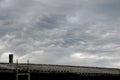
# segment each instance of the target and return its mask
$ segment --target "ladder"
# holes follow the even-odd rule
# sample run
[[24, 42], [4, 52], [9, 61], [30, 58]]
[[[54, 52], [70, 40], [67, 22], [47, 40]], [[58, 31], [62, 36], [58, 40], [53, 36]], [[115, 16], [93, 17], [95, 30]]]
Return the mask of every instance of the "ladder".
[[30, 80], [30, 71], [29, 64], [29, 60], [27, 60], [27, 65], [26, 63], [27, 68], [28, 69], [24, 71], [26, 72], [20, 72], [19, 68], [18, 67], [18, 59], [16, 62], [16, 80], [19, 80], [19, 75], [26, 75], [27, 76], [27, 80]]

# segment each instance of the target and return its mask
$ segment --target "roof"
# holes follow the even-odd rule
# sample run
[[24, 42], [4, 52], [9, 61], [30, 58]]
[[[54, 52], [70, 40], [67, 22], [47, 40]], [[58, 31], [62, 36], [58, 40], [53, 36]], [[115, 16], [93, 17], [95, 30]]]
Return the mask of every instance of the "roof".
[[[48, 73], [52, 72], [56, 72], [59, 73], [57, 72], [68, 73], [78, 73], [76, 74], [85, 73], [96, 73], [111, 74], [120, 74], [120, 70], [115, 68], [105, 68], [95, 67], [91, 67], [77, 66], [63, 65], [56, 65], [42, 64], [29, 64], [29, 66], [31, 73], [34, 72], [40, 73], [43, 72], [50, 72]], [[0, 72], [12, 72], [16, 70], [16, 64], [14, 63], [11, 64], [7, 63], [0, 63]], [[22, 70], [26, 70], [27, 68], [27, 64], [21, 63], [19, 64], [18, 65], [18, 69], [22, 71]]]

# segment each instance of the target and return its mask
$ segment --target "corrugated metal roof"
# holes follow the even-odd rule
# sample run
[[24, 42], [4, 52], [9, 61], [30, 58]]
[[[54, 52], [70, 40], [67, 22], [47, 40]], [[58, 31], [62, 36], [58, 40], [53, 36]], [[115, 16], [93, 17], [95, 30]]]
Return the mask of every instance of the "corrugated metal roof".
[[[84, 73], [102, 73], [105, 74], [103, 73], [108, 74], [120, 74], [119, 69], [111, 68], [104, 68], [94, 67], [90, 67], [76, 66], [62, 65], [56, 65], [42, 64], [29, 64], [29, 65], [31, 72], [36, 72], [34, 71], [39, 72], [55, 72], [70, 73], [78, 73], [76, 74]], [[16, 64], [14, 63], [15, 64], [4, 63], [0, 63], [0, 71], [3, 70], [1, 71], [6, 70], [15, 70], [16, 68]], [[27, 64], [21, 64], [23, 63], [19, 64], [18, 65], [18, 69], [21, 70], [26, 70], [27, 68]]]

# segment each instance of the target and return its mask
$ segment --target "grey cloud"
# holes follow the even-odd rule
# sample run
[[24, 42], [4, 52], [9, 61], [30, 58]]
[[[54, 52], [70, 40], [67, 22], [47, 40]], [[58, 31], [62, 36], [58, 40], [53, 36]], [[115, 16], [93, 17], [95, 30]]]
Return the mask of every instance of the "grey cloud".
[[115, 1], [111, 0], [103, 0], [105, 1], [101, 0], [101, 3], [98, 3], [94, 8], [92, 7], [94, 9], [99, 13], [100, 13], [108, 17], [108, 18], [112, 18], [115, 19], [119, 18], [118, 15], [119, 17], [120, 10], [119, 9], [120, 5], [120, 1], [118, 0], [113, 0]]
[[[26, 57], [27, 58], [31, 58], [31, 62], [37, 63], [60, 64], [64, 64], [92, 66], [113, 67], [119, 67], [120, 65], [117, 65], [113, 63], [119, 61], [119, 59], [115, 57], [120, 55], [119, 52], [120, 52], [119, 47], [120, 43], [119, 42], [119, 25], [120, 27], [119, 20], [119, 12], [118, 8], [119, 6], [119, 2], [118, 0], [112, 1], [114, 0], [102, 0], [98, 1], [94, 0], [89, 1], [87, 0], [72, 0], [68, 1], [60, 0], [43, 0], [45, 1], [39, 0], [11, 0], [8, 2], [0, 3], [1, 4], [6, 4], [6, 6], [4, 6], [0, 7], [0, 40], [1, 46], [0, 55], [6, 54], [10, 52], [15, 54], [19, 59], [20, 57], [21, 62], [25, 62]], [[86, 52], [89, 56], [91, 55], [95, 55], [98, 57], [102, 57], [107, 56], [113, 59], [107, 59], [96, 59], [95, 57], [91, 58], [80, 58], [76, 60], [76, 58], [72, 58], [69, 56], [76, 54], [76, 53], [80, 53], [84, 55]], [[110, 20], [112, 16], [114, 20]], [[6, 47], [1, 47], [4, 46]]]
[[34, 25], [36, 29], [44, 30], [45, 29], [52, 29], [58, 27], [60, 23], [61, 24], [64, 20], [64, 17], [63, 16], [55, 15], [51, 15], [47, 16], [48, 15], [44, 16], [38, 21], [37, 21], [35, 25]]

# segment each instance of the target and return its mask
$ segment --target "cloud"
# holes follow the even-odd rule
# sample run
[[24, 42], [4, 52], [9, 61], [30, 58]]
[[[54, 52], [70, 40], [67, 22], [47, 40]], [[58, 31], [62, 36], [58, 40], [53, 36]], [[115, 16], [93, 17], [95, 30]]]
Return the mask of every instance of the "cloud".
[[84, 66], [88, 66], [111, 67], [120, 67], [120, 65], [116, 63], [120, 61], [118, 57], [119, 55], [120, 57], [120, 41], [119, 43], [120, 38], [119, 33], [120, 27], [119, 6], [119, 0], [90, 0], [92, 1], [86, 0], [72, 0], [68, 1], [60, 0], [9, 0], [1, 0], [0, 3], [0, 56], [2, 60], [3, 61], [7, 62], [6, 56], [10, 53], [14, 53], [15, 57], [20, 59], [19, 62], [25, 62], [27, 61], [25, 60], [30, 58], [31, 63], [37, 63], [56, 64], [77, 65]]

